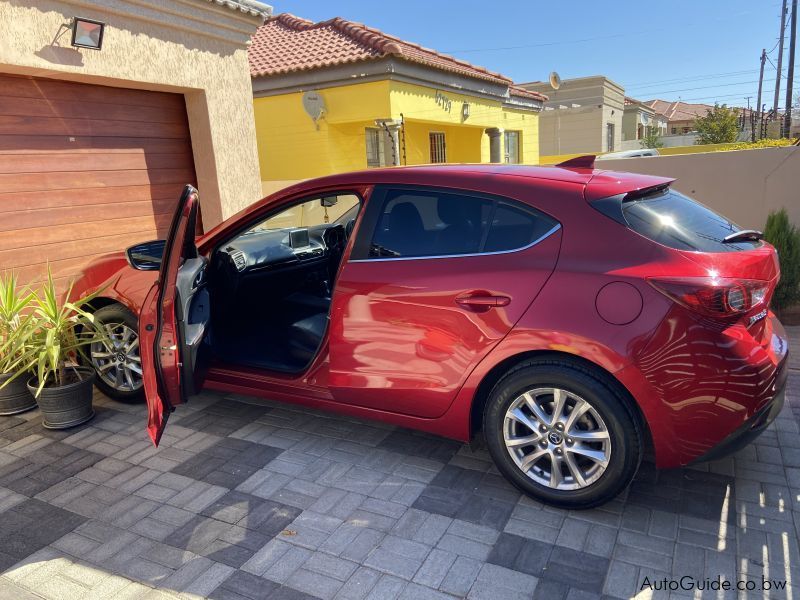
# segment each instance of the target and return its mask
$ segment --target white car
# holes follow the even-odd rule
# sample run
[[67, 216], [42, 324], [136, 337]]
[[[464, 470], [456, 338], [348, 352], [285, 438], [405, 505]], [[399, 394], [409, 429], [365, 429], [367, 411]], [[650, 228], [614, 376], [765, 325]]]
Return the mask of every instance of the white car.
[[596, 157], [596, 160], [614, 159], [629, 158], [646, 157], [659, 156], [659, 153], [657, 149], [648, 148], [646, 149], [639, 149], [607, 153]]

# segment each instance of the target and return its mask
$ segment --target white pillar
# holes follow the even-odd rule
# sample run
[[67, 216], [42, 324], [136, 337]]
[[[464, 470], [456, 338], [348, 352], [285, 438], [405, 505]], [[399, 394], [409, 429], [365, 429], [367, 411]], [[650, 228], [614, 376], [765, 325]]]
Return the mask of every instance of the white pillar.
[[490, 163], [500, 163], [504, 162], [503, 137], [504, 130], [500, 128], [487, 128], [485, 131], [490, 140]]

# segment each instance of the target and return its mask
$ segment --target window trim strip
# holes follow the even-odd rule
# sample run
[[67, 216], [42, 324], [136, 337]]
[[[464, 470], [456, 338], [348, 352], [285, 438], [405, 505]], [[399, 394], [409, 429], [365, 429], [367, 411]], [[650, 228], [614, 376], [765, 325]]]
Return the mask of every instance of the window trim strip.
[[488, 252], [469, 253], [463, 254], [439, 255], [404, 257], [385, 257], [375, 258], [353, 259], [348, 260], [348, 263], [364, 263], [394, 261], [424, 260], [437, 259], [460, 258], [470, 257], [501, 255], [525, 251], [543, 241], [561, 228], [561, 223], [556, 223], [553, 227], [538, 238], [525, 246], [516, 249]]

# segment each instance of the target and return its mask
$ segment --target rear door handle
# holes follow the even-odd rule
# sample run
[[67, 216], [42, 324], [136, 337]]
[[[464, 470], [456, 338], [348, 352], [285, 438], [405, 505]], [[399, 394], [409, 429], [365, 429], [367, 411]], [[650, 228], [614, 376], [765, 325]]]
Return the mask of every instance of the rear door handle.
[[469, 310], [484, 312], [495, 307], [501, 307], [509, 305], [511, 301], [510, 297], [502, 295], [478, 294], [467, 294], [456, 297], [455, 301], [457, 304]]

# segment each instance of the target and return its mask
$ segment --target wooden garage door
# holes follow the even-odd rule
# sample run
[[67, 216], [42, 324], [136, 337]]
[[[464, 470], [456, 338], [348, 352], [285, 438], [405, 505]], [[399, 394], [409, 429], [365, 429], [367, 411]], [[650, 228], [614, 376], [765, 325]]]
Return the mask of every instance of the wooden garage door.
[[183, 185], [196, 182], [183, 95], [101, 86], [0, 74], [0, 270], [14, 269], [23, 283], [42, 280], [48, 261], [61, 286], [93, 257], [121, 249], [137, 242], [163, 237]]

